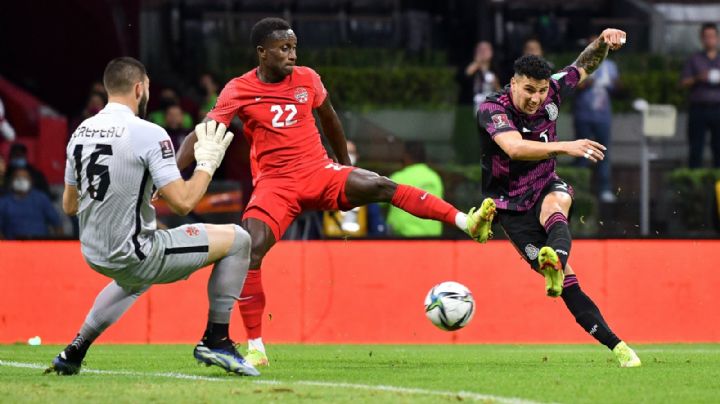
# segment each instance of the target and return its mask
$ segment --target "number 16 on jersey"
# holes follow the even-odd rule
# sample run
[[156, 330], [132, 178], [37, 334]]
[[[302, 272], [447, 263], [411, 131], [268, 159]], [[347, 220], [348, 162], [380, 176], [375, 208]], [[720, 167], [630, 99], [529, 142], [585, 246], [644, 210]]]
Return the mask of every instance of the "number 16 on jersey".
[[[110, 184], [110, 176], [108, 166], [96, 163], [101, 155], [111, 155], [113, 154], [111, 145], [103, 144], [97, 144], [90, 156], [90, 161], [85, 170], [85, 174], [87, 177], [88, 186], [87, 190], [91, 198], [99, 201], [103, 201]], [[82, 178], [83, 172], [82, 159], [83, 145], [76, 145], [73, 151], [78, 192], [82, 191]], [[99, 182], [96, 187], [94, 183], [96, 177], [99, 177]]]

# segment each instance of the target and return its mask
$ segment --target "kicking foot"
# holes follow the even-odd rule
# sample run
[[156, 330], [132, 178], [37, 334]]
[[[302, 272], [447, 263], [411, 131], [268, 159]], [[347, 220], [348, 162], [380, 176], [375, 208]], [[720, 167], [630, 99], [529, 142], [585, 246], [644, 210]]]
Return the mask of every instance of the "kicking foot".
[[618, 360], [620, 367], [637, 367], [641, 366], [641, 360], [634, 351], [626, 343], [621, 341], [617, 346], [612, 350]]
[[229, 372], [249, 376], [259, 376], [260, 374], [253, 365], [243, 358], [237, 351], [232, 341], [227, 339], [216, 346], [207, 346], [200, 342], [193, 351], [193, 355], [199, 363], [203, 363], [208, 366], [214, 365], [222, 368]]
[[245, 359], [251, 364], [256, 367], [265, 366], [269, 366], [269, 361], [266, 353], [261, 351], [257, 349], [249, 349]]
[[493, 235], [491, 228], [496, 211], [496, 205], [492, 198], [485, 198], [479, 208], [473, 208], [468, 212], [467, 219], [467, 227], [466, 232], [475, 240], [481, 243], [484, 243], [490, 239]]
[[560, 296], [562, 292], [564, 277], [564, 273], [559, 259], [555, 251], [551, 247], [545, 246], [540, 249], [538, 257], [539, 265], [539, 271], [545, 278], [545, 288], [547, 296], [554, 297]]

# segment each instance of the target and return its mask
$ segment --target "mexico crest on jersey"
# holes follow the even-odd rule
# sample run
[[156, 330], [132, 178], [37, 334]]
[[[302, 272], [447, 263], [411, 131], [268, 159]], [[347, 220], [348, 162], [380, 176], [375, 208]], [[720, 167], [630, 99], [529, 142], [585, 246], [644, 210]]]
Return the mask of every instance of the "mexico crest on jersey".
[[307, 102], [309, 97], [308, 95], [308, 91], [303, 87], [299, 87], [295, 89], [294, 96], [296, 100], [300, 103], [305, 103]]
[[558, 108], [555, 103], [551, 103], [545, 106], [545, 108], [548, 114], [548, 116], [551, 121], [555, 121], [557, 119], [558, 115]]

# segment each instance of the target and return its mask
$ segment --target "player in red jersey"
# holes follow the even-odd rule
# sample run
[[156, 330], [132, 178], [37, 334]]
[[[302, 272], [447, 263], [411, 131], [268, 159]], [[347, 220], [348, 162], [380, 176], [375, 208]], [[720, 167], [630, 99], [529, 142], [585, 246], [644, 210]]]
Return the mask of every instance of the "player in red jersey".
[[[490, 217], [492, 212], [472, 210], [466, 215], [445, 201], [416, 188], [398, 184], [373, 172], [353, 167], [348, 156], [343, 129], [319, 75], [309, 67], [296, 66], [297, 38], [287, 21], [277, 18], [264, 18], [252, 28], [251, 39], [257, 50], [259, 66], [227, 83], [220, 95], [216, 105], [206, 118], [228, 125], [236, 114], [243, 123], [243, 132], [250, 144], [254, 190], [244, 213], [242, 225], [251, 235], [252, 247], [250, 268], [239, 303], [249, 341], [248, 361], [257, 365], [267, 365], [268, 361], [261, 338], [261, 327], [265, 301], [260, 270], [263, 258], [302, 210], [344, 210], [374, 202], [387, 202], [419, 217], [437, 220], [456, 226], [474, 238], [489, 222], [482, 217]], [[192, 162], [195, 135], [191, 133], [178, 151], [178, 164], [182, 170]], [[324, 132], [337, 158], [337, 163], [329, 158], [323, 146], [313, 115], [313, 109], [317, 112]]]

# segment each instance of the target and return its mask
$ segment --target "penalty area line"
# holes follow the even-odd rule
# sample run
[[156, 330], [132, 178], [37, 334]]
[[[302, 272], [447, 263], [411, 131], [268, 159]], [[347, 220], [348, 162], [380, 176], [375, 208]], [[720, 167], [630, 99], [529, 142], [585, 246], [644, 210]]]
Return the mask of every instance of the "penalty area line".
[[[337, 382], [306, 381], [254, 380], [250, 378], [243, 378], [243, 380], [254, 384], [265, 385], [283, 385], [290, 386], [294, 385], [361, 390], [414, 395], [440, 396], [451, 398], [456, 397], [476, 401], [492, 402], [506, 404], [540, 404], [540, 402], [513, 397], [508, 397], [464, 391], [447, 391], [384, 385], [377, 385]], [[185, 380], [192, 380], [216, 382], [232, 382], [238, 379], [202, 376], [172, 372], [140, 372], [120, 370], [103, 370], [83, 368], [82, 373], [142, 377], [155, 377]], [[48, 367], [42, 364], [0, 360], [0, 366], [16, 368], [22, 368], [43, 370]]]

